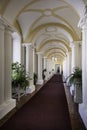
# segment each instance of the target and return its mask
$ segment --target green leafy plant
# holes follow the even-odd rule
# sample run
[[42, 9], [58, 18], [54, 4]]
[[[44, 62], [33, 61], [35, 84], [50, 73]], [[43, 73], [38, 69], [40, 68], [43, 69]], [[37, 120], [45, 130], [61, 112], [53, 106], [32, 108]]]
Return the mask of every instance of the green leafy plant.
[[34, 81], [34, 85], [36, 85], [38, 77], [36, 73], [34, 73], [33, 77]]
[[20, 86], [22, 88], [27, 88], [25, 87], [29, 85], [29, 76], [30, 75], [26, 74], [25, 69], [23, 65], [17, 62], [13, 63], [12, 64], [12, 87], [19, 87]]
[[79, 83], [81, 87], [82, 85], [82, 70], [79, 68], [78, 67], [74, 68], [73, 74], [72, 72], [69, 76], [68, 76], [66, 80], [70, 79], [69, 80], [70, 87], [73, 83], [74, 84]]

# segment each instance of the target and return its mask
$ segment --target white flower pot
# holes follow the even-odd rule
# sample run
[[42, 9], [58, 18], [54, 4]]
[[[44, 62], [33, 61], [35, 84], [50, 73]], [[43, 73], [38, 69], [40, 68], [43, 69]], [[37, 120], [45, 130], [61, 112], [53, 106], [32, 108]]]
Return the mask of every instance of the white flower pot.
[[74, 90], [74, 102], [77, 103], [82, 103], [82, 88], [81, 84], [78, 83], [80, 82], [77, 82], [74, 87], [75, 87]]

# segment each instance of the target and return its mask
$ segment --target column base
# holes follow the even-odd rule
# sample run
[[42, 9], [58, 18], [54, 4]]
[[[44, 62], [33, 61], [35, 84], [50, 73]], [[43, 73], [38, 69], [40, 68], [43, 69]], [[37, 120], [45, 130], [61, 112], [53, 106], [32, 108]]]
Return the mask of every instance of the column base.
[[38, 80], [37, 84], [42, 85], [44, 81], [42, 80]]
[[86, 128], [87, 128], [87, 105], [85, 104], [80, 104], [79, 107], [79, 112], [82, 119], [84, 123]]
[[9, 112], [14, 108], [16, 107], [16, 100], [15, 99], [11, 99], [5, 102], [1, 105], [0, 106], [0, 120], [2, 118]]
[[31, 93], [35, 91], [35, 87], [36, 86], [32, 85], [28, 87], [26, 87], [26, 94], [27, 94]]

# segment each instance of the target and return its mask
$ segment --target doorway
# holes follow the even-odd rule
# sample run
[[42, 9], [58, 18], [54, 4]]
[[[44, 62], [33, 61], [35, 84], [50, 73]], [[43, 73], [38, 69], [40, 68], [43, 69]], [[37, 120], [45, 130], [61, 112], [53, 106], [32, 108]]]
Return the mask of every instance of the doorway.
[[60, 64], [56, 64], [55, 67], [55, 72], [56, 74], [60, 74], [61, 72], [61, 68]]

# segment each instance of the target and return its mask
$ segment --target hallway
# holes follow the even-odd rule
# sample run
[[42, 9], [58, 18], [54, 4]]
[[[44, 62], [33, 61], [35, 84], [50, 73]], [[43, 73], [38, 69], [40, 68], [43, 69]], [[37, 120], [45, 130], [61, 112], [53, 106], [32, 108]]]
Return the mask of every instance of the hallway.
[[49, 130], [47, 129], [54, 130], [72, 130], [71, 127], [71, 125], [69, 115], [68, 107], [64, 90], [63, 82], [62, 81], [62, 77], [59, 75], [54, 75], [37, 93], [37, 94], [33, 96], [30, 100], [9, 119], [0, 129], [1, 130], [9, 129], [10, 130], [15, 130], [19, 129], [24, 130], [30, 129], [28, 130], [37, 130], [35, 129], [42, 130]]
[[[77, 109], [77, 105], [73, 103], [73, 96], [79, 100], [78, 114], [76, 113], [75, 115], [80, 115], [84, 124], [87, 130], [87, 60], [87, 19], [87, 0], [21, 0], [21, 2], [17, 0], [0, 0], [0, 78], [0, 120], [3, 120], [3, 117], [8, 115], [10, 111], [15, 110], [15, 111], [28, 100], [28, 95], [21, 97], [22, 101], [18, 102], [13, 98], [13, 93], [17, 96], [19, 91], [13, 92], [13, 86], [16, 90], [20, 85], [21, 89], [24, 95], [26, 91], [22, 89], [27, 87], [29, 98], [36, 92], [35, 79], [37, 77], [36, 85], [37, 84], [41, 87], [44, 83], [44, 81], [47, 81], [57, 72], [63, 75], [65, 79], [77, 68], [81, 69], [82, 73], [81, 88], [80, 94], [75, 95], [76, 91], [74, 91], [75, 85], [71, 85], [69, 92], [68, 90], [69, 88], [65, 87], [67, 98], [67, 91], [71, 98], [66, 99], [72, 99], [68, 103], [70, 108], [69, 110], [72, 116], [71, 115], [72, 120], [71, 121], [78, 130], [77, 116], [73, 118], [74, 112], [73, 106]], [[21, 72], [16, 74], [12, 73], [22, 69], [18, 68], [12, 68], [12, 64], [16, 64], [17, 63], [24, 67], [24, 71], [22, 67], [24, 73], [22, 78]], [[73, 122], [75, 119], [77, 123]]]
[[[44, 84], [44, 86], [41, 87], [41, 86], [38, 86], [38, 90], [36, 91], [36, 96], [34, 96], [34, 94], [31, 95], [31, 96], [30, 95], [27, 95], [27, 99], [26, 96], [25, 97], [22, 97], [22, 99], [20, 100], [20, 102], [17, 104], [17, 107], [15, 108], [15, 110], [12, 111], [11, 113], [9, 113], [7, 117], [3, 118], [3, 120], [2, 120], [2, 124], [4, 124], [5, 120], [8, 120], [8, 118], [10, 118], [10, 116], [12, 116], [13, 115], [13, 118], [15, 115], [14, 115], [14, 112], [16, 115], [17, 116], [17, 113], [19, 114], [19, 117], [21, 113], [23, 114], [23, 113], [25, 113], [25, 112], [22, 112], [20, 113], [21, 109], [25, 108], [26, 104], [28, 105], [29, 104], [29, 102], [32, 102], [32, 100], [38, 100], [38, 102], [36, 101], [36, 104], [40, 105], [38, 106], [38, 110], [40, 112], [39, 107], [41, 107], [41, 103], [43, 105], [42, 108], [40, 108], [40, 109], [42, 109], [43, 113], [46, 114], [45, 117], [47, 118], [47, 115], [50, 117], [48, 118], [51, 121], [51, 119], [50, 119], [51, 117], [52, 116], [53, 119], [53, 116], [52, 113], [53, 113], [53, 105], [57, 105], [57, 104], [53, 103], [54, 101], [52, 102], [52, 100], [55, 100], [55, 98], [54, 97], [56, 97], [57, 98], [57, 102], [56, 103], [58, 102], [58, 103], [60, 103], [60, 105], [58, 105], [58, 108], [55, 109], [55, 110], [57, 109], [58, 110], [59, 109], [60, 110], [59, 108], [59, 106], [61, 107], [61, 105], [63, 105], [63, 104], [61, 104], [61, 103], [64, 103], [62, 102], [63, 100], [62, 101], [63, 97], [60, 97], [64, 95], [61, 95], [62, 94], [61, 91], [59, 91], [60, 89], [58, 87], [60, 83], [62, 85], [62, 80], [61, 80], [61, 76], [60, 75], [54, 75], [48, 82]], [[73, 102], [71, 98], [70, 95], [69, 95], [70, 93], [69, 93], [69, 89], [67, 87], [64, 87], [65, 88], [65, 92], [66, 92], [66, 97], [64, 96], [64, 98], [66, 98], [67, 97], [67, 101], [68, 101], [69, 112], [70, 112], [71, 125], [72, 124], [72, 130], [86, 130], [82, 122], [81, 118], [80, 117], [76, 110], [77, 108], [75, 107], [75, 104]], [[59, 114], [57, 116], [59, 116], [59, 114], [62, 114], [60, 115], [61, 118], [57, 118], [57, 127], [55, 126], [53, 127], [51, 126], [52, 124], [51, 122], [49, 122], [51, 124], [47, 125], [47, 123], [48, 121], [46, 119], [42, 121], [45, 121], [46, 120], [46, 122], [45, 122], [46, 124], [44, 124], [44, 126], [41, 125], [41, 123], [39, 123], [39, 126], [38, 126], [38, 123], [37, 126], [35, 128], [32, 127], [33, 128], [27, 127], [30, 128], [32, 130], [32, 129], [36, 129], [37, 127], [38, 126], [38, 129], [41, 130], [43, 129], [43, 130], [48, 130], [50, 128], [50, 130], [52, 129], [52, 130], [60, 130], [61, 129], [61, 130], [71, 130], [71, 128], [68, 128], [68, 127], [71, 127], [69, 126], [67, 127], [67, 122], [66, 121], [64, 121], [64, 116], [66, 112], [66, 110], [65, 111], [63, 115], [63, 109], [66, 109], [67, 108], [67, 105], [65, 105], [63, 106], [63, 109], [61, 108], [61, 111], [59, 111]], [[12, 117], [11, 118], [10, 122], [7, 123], [8, 124], [7, 127], [4, 128], [2, 127], [1, 130], [2, 130], [2, 128], [3, 128], [3, 130], [8, 129], [10, 130], [10, 129], [15, 129], [16, 130], [17, 128], [20, 128], [24, 130], [26, 129], [26, 127], [25, 128], [23, 128], [25, 126], [23, 125], [23, 127], [22, 126], [20, 127], [20, 124], [19, 124], [19, 127], [16, 128], [16, 126], [14, 126], [14, 122], [11, 122], [11, 120], [15, 121], [16, 120], [16, 122], [15, 122], [16, 124], [15, 125], [18, 125], [19, 120], [16, 117], [12, 119]], [[48, 108], [50, 108], [51, 106], [52, 110], [51, 113], [49, 113], [49, 111], [46, 113], [46, 110], [45, 110], [45, 113], [44, 113], [45, 106], [44, 106], [45, 104], [42, 103], [46, 103], [47, 106], [49, 106]], [[49, 86], [52, 89], [52, 86], [53, 86], [53, 90], [51, 90], [52, 92], [51, 95], [48, 94], [47, 95], [45, 94], [45, 89], [46, 89], [46, 92], [49, 91]], [[34, 112], [37, 109], [37, 105], [34, 104], [35, 107], [31, 109], [33, 109]], [[40, 115], [38, 116], [39, 118], [38, 117], [36, 122], [38, 121], [38, 119], [40, 119], [39, 121], [41, 122], [41, 112]], [[44, 96], [44, 98], [47, 98], [45, 99], [45, 102], [43, 102], [43, 100], [41, 99], [42, 96]], [[26, 104], [24, 103], [25, 104], [23, 108], [21, 108], [23, 104], [23, 102], [27, 102]], [[38, 94], [40, 94], [40, 99], [37, 98]], [[21, 118], [19, 118], [21, 123], [22, 118], [22, 115], [21, 115]], [[59, 92], [57, 92], [57, 90], [55, 89], [56, 86], [58, 89]], [[30, 125], [29, 125], [29, 121], [28, 124], [25, 123], [27, 125], [31, 126], [31, 122]], [[32, 122], [33, 123], [33, 127], [36, 123]], [[66, 122], [66, 125], [63, 124], [64, 122]], [[55, 96], [53, 96], [53, 93], [55, 93]], [[29, 105], [31, 108], [32, 104], [30, 103], [31, 105]], [[32, 116], [31, 116], [30, 121], [32, 119]], [[58, 121], [58, 120], [63, 119], [61, 121]], [[50, 106], [50, 103], [52, 103], [52, 105]], [[31, 110], [28, 108], [28, 111]], [[24, 124], [25, 121], [23, 121], [23, 124]], [[52, 98], [48, 96], [52, 96]], [[30, 101], [28, 101], [30, 97]], [[23, 116], [23, 120], [24, 120], [24, 116]], [[63, 88], [62, 91], [64, 91]], [[34, 118], [34, 115], [33, 115], [33, 118]], [[26, 117], [26, 119], [29, 119]], [[68, 123], [69, 123], [69, 120], [68, 120]], [[27, 101], [25, 100], [28, 99]], [[39, 102], [40, 104], [37, 103]], [[57, 98], [57, 96], [59, 97]], [[54, 99], [52, 99], [53, 97]], [[40, 100], [42, 101], [40, 102]], [[17, 112], [16, 114], [15, 112]], [[27, 116], [26, 114], [25, 116]], [[65, 118], [67, 118], [66, 116]], [[65, 120], [67, 120], [67, 119], [65, 119]], [[53, 123], [54, 121], [52, 121]], [[42, 126], [40, 127], [40, 125]], [[11, 128], [11, 126], [13, 127]], [[47, 126], [49, 126], [48, 128]], [[36, 98], [36, 99], [33, 99]], [[28, 112], [29, 115], [29, 112]], [[1, 125], [1, 122], [0, 125]], [[54, 84], [52, 85], [52, 84]], [[39, 89], [41, 89], [39, 90]], [[56, 94], [57, 93], [57, 95]], [[60, 93], [58, 94], [58, 93]], [[60, 98], [58, 99], [58, 98]], [[23, 101], [21, 102], [21, 101]], [[47, 107], [46, 108], [47, 109]], [[28, 115], [28, 116], [30, 116]], [[43, 115], [43, 116], [45, 116]], [[27, 120], [26, 121], [27, 122]], [[60, 122], [62, 122], [60, 123]], [[61, 86], [62, 87], [62, 86]], [[49, 92], [50, 93], [50, 92]], [[64, 94], [64, 93], [63, 93]], [[44, 94], [45, 94], [45, 95]], [[33, 97], [32, 96], [33, 96]], [[45, 97], [46, 96], [46, 97]], [[32, 98], [31, 97], [32, 97]], [[24, 99], [23, 98], [24, 98]], [[51, 98], [51, 99], [50, 98]], [[50, 99], [50, 100], [49, 99]], [[66, 100], [66, 99], [65, 99]], [[47, 102], [47, 103], [46, 103]], [[44, 107], [43, 106], [44, 106]], [[57, 106], [56, 106], [57, 107]], [[66, 107], [65, 107], [66, 106]], [[21, 108], [21, 109], [20, 108]], [[49, 109], [50, 110], [50, 109]], [[22, 110], [23, 111], [23, 110]], [[56, 111], [55, 111], [56, 112]], [[31, 112], [30, 112], [31, 113]], [[62, 113], [61, 112], [62, 112]], [[27, 114], [27, 113], [26, 113]], [[56, 113], [57, 114], [57, 113]], [[36, 114], [37, 115], [37, 114]], [[51, 114], [51, 115], [50, 114]], [[66, 114], [67, 115], [67, 114]], [[63, 117], [62, 117], [63, 116]], [[16, 118], [16, 119], [15, 118]], [[56, 121], [56, 120], [55, 121]], [[16, 122], [17, 122], [17, 123]], [[44, 123], [44, 122], [43, 122]], [[59, 123], [58, 123], [59, 122]], [[9, 124], [10, 123], [10, 124]], [[62, 124], [61, 123], [62, 123]], [[59, 124], [60, 124], [60, 125]], [[60, 126], [60, 127], [59, 126]], [[63, 127], [62, 126], [63, 126]], [[22, 127], [22, 128], [21, 127]], [[51, 127], [51, 128], [50, 127]]]

